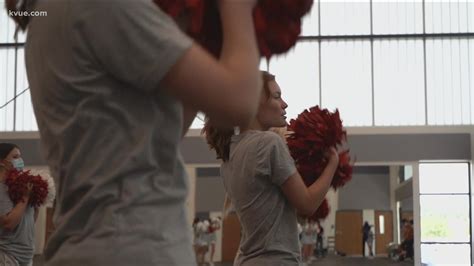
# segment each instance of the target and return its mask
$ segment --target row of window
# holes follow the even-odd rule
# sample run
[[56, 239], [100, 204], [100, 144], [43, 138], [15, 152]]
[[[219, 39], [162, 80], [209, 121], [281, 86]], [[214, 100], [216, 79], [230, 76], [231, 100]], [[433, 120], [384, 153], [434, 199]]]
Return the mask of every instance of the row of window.
[[[346, 126], [393, 126], [416, 125], [465, 125], [474, 123], [472, 106], [474, 73], [472, 65], [474, 61], [474, 31], [471, 37], [455, 37], [440, 39], [427, 37], [425, 42], [422, 37], [394, 39], [376, 39], [364, 38], [355, 40], [339, 37], [329, 40], [306, 39], [299, 41], [295, 48], [285, 55], [273, 57], [270, 62], [262, 61], [261, 67], [275, 74], [282, 89], [284, 98], [289, 104], [287, 111], [289, 119], [294, 118], [306, 108], [317, 105], [332, 109], [338, 108]], [[465, 1], [447, 2], [423, 1], [367, 1], [348, 2], [315, 1], [312, 11], [303, 21], [303, 35], [309, 36], [322, 35], [354, 34], [437, 33], [473, 32], [474, 26], [474, 2]], [[22, 131], [37, 130], [29, 95], [28, 86], [24, 65], [23, 48], [5, 48], [0, 48], [0, 131]], [[4, 12], [0, 12], [0, 44], [13, 42], [14, 25]], [[202, 128], [202, 120], [195, 119], [192, 128]], [[24, 41], [24, 35], [20, 34], [19, 41]], [[5, 104], [16, 96], [16, 100]], [[4, 0], [0, 0], [0, 5], [4, 5]]]
[[[320, 48], [318, 42], [302, 41], [288, 54], [272, 58], [268, 65], [269, 71], [276, 75], [277, 81], [282, 89], [283, 97], [289, 105], [287, 109], [288, 118], [294, 118], [305, 109], [318, 104], [332, 110], [338, 107], [345, 126], [394, 126], [417, 125], [465, 125], [474, 123], [472, 106], [474, 102], [473, 84], [474, 80], [474, 40], [464, 39], [428, 39], [425, 45], [422, 40], [410, 39], [408, 40], [375, 40], [372, 47], [370, 40], [346, 41], [322, 41]], [[196, 118], [192, 128], [202, 128], [202, 121]], [[267, 69], [267, 62], [263, 60], [261, 69]]]
[[310, 14], [304, 19], [303, 28], [303, 35], [311, 36], [324, 35], [350, 35], [373, 34], [410, 34], [433, 33], [449, 33], [474, 32], [474, 3], [471, 1], [423, 1], [419, 0], [405, 1], [376, 1], [364, 0], [362, 1], [315, 1], [313, 8]]
[[[287, 54], [272, 58], [268, 64], [268, 70], [275, 75], [282, 89], [283, 95], [288, 104], [287, 112], [290, 119], [295, 117], [305, 109], [318, 104], [332, 110], [338, 107], [345, 126], [374, 126], [433, 125], [466, 125], [474, 123], [474, 111], [472, 107], [474, 100], [474, 39], [427, 40], [425, 46], [422, 40], [411, 40], [383, 40], [371, 42], [366, 40], [346, 41], [322, 41], [320, 48], [318, 42], [300, 41], [295, 48]], [[29, 87], [25, 71], [23, 49], [5, 48], [0, 50], [0, 127], [0, 131], [28, 131], [37, 129], [32, 109], [28, 90], [6, 106], [2, 106]], [[201, 128], [202, 122], [197, 118], [192, 128]], [[262, 60], [261, 69], [267, 69], [267, 62]]]
[[[462, 1], [424, 1], [418, 0], [406, 1], [372, 1], [368, 0], [352, 1], [320, 1], [315, 0], [311, 12], [303, 19], [302, 36], [335, 35], [385, 34], [445, 33], [457, 33], [474, 32], [474, 2], [466, 0]], [[13, 22], [7, 17], [7, 13], [0, 9], [0, 43], [14, 43], [13, 35], [15, 28]], [[19, 41], [24, 43], [24, 35], [19, 35]], [[0, 6], [4, 7], [4, 0], [0, 0]]]

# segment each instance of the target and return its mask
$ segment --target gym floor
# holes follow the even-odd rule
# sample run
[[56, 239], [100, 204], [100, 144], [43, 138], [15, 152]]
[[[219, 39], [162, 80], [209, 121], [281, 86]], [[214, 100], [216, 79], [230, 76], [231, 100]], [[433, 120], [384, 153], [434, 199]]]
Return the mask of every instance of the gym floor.
[[[400, 262], [396, 262], [389, 259], [385, 257], [365, 258], [361, 257], [344, 257], [333, 255], [328, 255], [327, 257], [316, 259], [307, 265], [310, 266], [382, 266], [386, 265], [397, 266], [410, 266], [415, 264], [412, 260], [407, 260]], [[33, 266], [44, 266], [44, 260], [42, 256], [35, 256], [34, 262]], [[232, 266], [231, 262], [224, 263], [220, 263], [216, 262], [213, 266]], [[209, 265], [208, 263], [203, 265]]]

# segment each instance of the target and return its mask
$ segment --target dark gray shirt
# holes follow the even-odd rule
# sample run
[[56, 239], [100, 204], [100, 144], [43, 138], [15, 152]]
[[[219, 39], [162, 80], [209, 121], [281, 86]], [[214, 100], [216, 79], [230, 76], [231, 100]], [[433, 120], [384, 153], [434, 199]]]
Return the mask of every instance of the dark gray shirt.
[[[0, 226], [0, 250], [15, 258], [21, 265], [29, 263], [33, 259], [34, 245], [34, 234], [35, 230], [34, 213], [34, 208], [28, 205], [19, 223], [15, 229], [11, 231], [6, 230]], [[0, 184], [0, 215], [6, 215], [14, 208], [14, 204], [10, 199], [8, 195], [8, 188], [2, 181]]]
[[178, 147], [182, 133], [182, 104], [159, 86], [162, 78], [192, 44], [191, 40], [181, 32], [175, 23], [150, 0], [39, 0], [34, 9], [47, 12], [47, 17], [31, 17], [25, 50], [28, 79], [31, 87], [32, 101], [41, 136], [43, 151], [53, 176], [58, 178], [57, 201], [54, 220], [56, 228], [48, 243], [45, 255], [48, 266], [121, 265], [195, 265], [185, 203], [188, 189], [186, 176]]
[[300, 257], [296, 212], [284, 195], [280, 187], [288, 178], [296, 172], [294, 162], [290, 155], [287, 146], [278, 134], [268, 131], [247, 131], [232, 138], [229, 161], [224, 163], [221, 168], [221, 173], [226, 191], [235, 208], [242, 227], [242, 233], [239, 251], [233, 265], [299, 265]]

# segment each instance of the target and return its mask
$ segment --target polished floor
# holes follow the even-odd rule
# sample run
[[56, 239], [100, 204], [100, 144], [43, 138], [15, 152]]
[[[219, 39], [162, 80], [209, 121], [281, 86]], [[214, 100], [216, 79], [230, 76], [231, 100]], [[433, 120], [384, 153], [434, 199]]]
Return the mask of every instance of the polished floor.
[[[396, 262], [392, 261], [385, 257], [368, 258], [358, 257], [344, 257], [333, 255], [329, 255], [329, 256], [322, 258], [314, 260], [310, 263], [306, 265], [311, 266], [383, 266], [387, 265], [396, 266], [409, 266], [414, 265], [413, 260], [408, 260], [401, 262]], [[43, 266], [44, 262], [42, 256], [36, 256], [34, 260], [33, 266]], [[214, 263], [214, 266], [232, 266], [232, 263]], [[205, 266], [210, 265], [208, 264], [204, 264]]]

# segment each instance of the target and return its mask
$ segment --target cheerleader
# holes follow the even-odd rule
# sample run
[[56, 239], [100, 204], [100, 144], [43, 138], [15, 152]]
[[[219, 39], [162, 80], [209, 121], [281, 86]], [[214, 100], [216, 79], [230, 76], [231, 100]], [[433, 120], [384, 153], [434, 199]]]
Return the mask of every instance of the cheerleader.
[[278, 134], [268, 131], [272, 127], [281, 127], [286, 125], [286, 103], [281, 96], [281, 91], [272, 74], [262, 71], [263, 83], [263, 89], [257, 114], [247, 127], [240, 128], [240, 132], [234, 133], [234, 128], [225, 129], [214, 126], [211, 120], [207, 120], [204, 129], [208, 143], [216, 150], [218, 158], [222, 159], [221, 174], [227, 194], [236, 212], [242, 227], [242, 235], [240, 245], [233, 265], [297, 265], [301, 263], [297, 224], [297, 212], [306, 216], [312, 215], [320, 205], [329, 189], [333, 177], [338, 164], [338, 155], [336, 150], [332, 148], [326, 152], [328, 163], [321, 176], [310, 187], [306, 187], [296, 168], [287, 146]]
[[196, 256], [197, 262], [199, 264], [204, 264], [205, 260], [205, 256], [208, 250], [207, 233], [209, 225], [210, 224], [206, 221], [201, 221], [197, 218], [196, 218], [193, 224], [194, 240], [194, 248]]
[[302, 252], [302, 258], [303, 262], [309, 262], [312, 254], [313, 238], [313, 232], [312, 227], [309, 221], [307, 219], [306, 221], [302, 231], [301, 238], [302, 249], [301, 254]]

